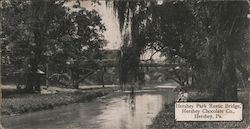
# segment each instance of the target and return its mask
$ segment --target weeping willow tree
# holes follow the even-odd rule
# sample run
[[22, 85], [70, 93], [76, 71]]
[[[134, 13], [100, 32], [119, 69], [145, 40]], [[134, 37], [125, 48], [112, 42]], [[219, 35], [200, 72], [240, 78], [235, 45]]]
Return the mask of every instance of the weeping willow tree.
[[238, 75], [241, 74], [245, 80], [249, 76], [247, 71], [245, 62], [248, 58], [249, 46], [249, 34], [248, 30], [249, 20], [247, 17], [249, 6], [247, 1], [225, 1], [213, 2], [203, 2], [199, 4], [199, 8], [197, 12], [197, 18], [201, 21], [205, 31], [206, 37], [206, 63], [207, 83], [206, 81], [207, 86], [211, 88], [213, 93], [216, 100], [229, 100], [233, 101], [237, 100], [237, 88], [239, 85], [239, 80]]
[[140, 56], [143, 52], [146, 46], [153, 46], [151, 47], [158, 50], [165, 56], [169, 58], [167, 62], [184, 63], [187, 69], [192, 71], [191, 75], [192, 85], [200, 86], [200, 89], [205, 89], [213, 94], [216, 100], [237, 100], [237, 88], [239, 85], [239, 79], [238, 74], [242, 75], [245, 80], [248, 75], [246, 68], [245, 70], [246, 65], [244, 61], [248, 56], [248, 41], [249, 35], [247, 14], [249, 6], [247, 1], [204, 1], [200, 0], [188, 1], [164, 1], [160, 4], [156, 1], [114, 1], [114, 7], [118, 15], [121, 31], [123, 35], [123, 45], [121, 49], [122, 52], [120, 64], [120, 78], [121, 84], [125, 84], [129, 81], [132, 83], [137, 81], [139, 68]]
[[134, 85], [136, 82], [140, 81], [139, 78], [139, 70], [140, 56], [143, 52], [144, 47], [145, 49], [146, 38], [145, 34], [146, 30], [146, 27], [148, 23], [148, 19], [150, 18], [150, 6], [152, 2], [144, 1], [140, 0], [142, 1], [114, 1], [114, 8], [118, 15], [118, 17], [120, 25], [120, 30], [122, 34], [122, 39], [121, 56], [119, 64], [120, 84], [123, 85], [130, 84]]
[[[189, 44], [182, 43], [180, 36], [175, 34], [176, 32], [185, 35], [189, 36], [192, 34], [186, 34], [188, 30], [194, 29], [197, 26], [188, 27], [193, 24], [194, 17], [190, 10], [188, 11], [187, 7], [184, 2], [174, 1], [160, 3], [157, 1], [144, 1], [114, 1], [114, 8], [117, 13], [120, 25], [120, 29], [123, 38], [123, 42], [121, 50], [120, 67], [120, 80], [121, 86], [128, 83], [133, 84], [139, 80], [139, 71], [140, 55], [145, 52], [146, 47], [151, 49], [157, 52], [161, 52], [163, 56], [169, 57], [167, 62], [172, 61], [174, 65], [176, 62], [175, 58], [177, 54], [181, 59], [181, 60], [189, 58], [188, 62], [195, 62], [196, 60], [192, 58], [196, 51], [192, 51], [190, 47], [185, 47], [185, 51], [186, 50], [190, 49], [184, 53], [178, 53], [172, 50], [179, 50], [180, 46], [184, 44], [184, 46], [192, 46], [190, 41]], [[185, 74], [185, 77], [180, 77], [182, 73], [178, 73], [174, 70], [175, 77], [173, 77], [176, 81], [181, 84], [188, 83], [188, 78]], [[186, 65], [188, 63], [185, 61]], [[198, 48], [194, 48], [198, 50]], [[187, 53], [191, 52], [191, 54]], [[175, 79], [176, 77], [179, 79]]]

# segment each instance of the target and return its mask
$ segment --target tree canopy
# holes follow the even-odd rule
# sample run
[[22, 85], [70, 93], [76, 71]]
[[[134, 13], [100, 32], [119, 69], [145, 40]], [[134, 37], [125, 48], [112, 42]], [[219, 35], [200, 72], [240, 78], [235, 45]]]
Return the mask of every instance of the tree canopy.
[[[156, 1], [115, 1], [114, 3], [120, 23], [120, 28], [124, 35], [123, 42], [123, 57], [125, 61], [121, 62], [121, 69], [134, 72], [139, 70], [138, 64], [140, 55], [147, 45], [156, 51], [160, 51], [162, 55], [166, 57], [166, 63], [172, 63], [182, 65], [178, 68], [173, 68], [168, 71], [173, 73], [174, 79], [182, 85], [191, 85], [196, 86], [201, 89], [206, 89], [213, 93], [217, 100], [237, 100], [237, 86], [239, 86], [239, 76], [243, 76], [244, 79], [249, 76], [246, 67], [246, 62], [243, 60], [248, 57], [249, 49], [249, 34], [247, 14], [249, 9], [248, 1], [216, 1], [218, 2], [197, 0], [191, 1], [177, 1], [163, 1], [161, 4]], [[128, 69], [123, 64], [125, 63], [130, 64]], [[124, 82], [128, 73], [127, 74], [123, 74]]]
[[[98, 68], [98, 64], [92, 60], [95, 58], [99, 58], [99, 49], [105, 45], [105, 40], [102, 34], [105, 30], [105, 26], [101, 23], [101, 19], [99, 15], [95, 10], [89, 11], [82, 7], [77, 2], [71, 7], [68, 6], [68, 1], [54, 0], [12, 0], [3, 0], [1, 11], [3, 12], [2, 23], [2, 31], [1, 38], [5, 39], [2, 46], [3, 54], [2, 58], [8, 58], [8, 63], [13, 65], [25, 73], [34, 73], [39, 69], [43, 69], [45, 72], [45, 65], [49, 63], [53, 68], [53, 72], [60, 73], [66, 73], [71, 71], [70, 77], [73, 81], [72, 84], [77, 86], [82, 75], [93, 71]], [[36, 81], [29, 80], [31, 81], [27, 81], [26, 88], [31, 88], [27, 90], [32, 90], [32, 87], [37, 84], [28, 84]], [[92, 62], [87, 64], [84, 62]]]

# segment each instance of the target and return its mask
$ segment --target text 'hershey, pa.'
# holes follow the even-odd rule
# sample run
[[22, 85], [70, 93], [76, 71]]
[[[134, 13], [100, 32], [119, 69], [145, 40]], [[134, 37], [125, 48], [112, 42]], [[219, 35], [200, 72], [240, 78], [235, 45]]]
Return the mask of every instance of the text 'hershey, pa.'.
[[175, 117], [176, 121], [240, 121], [244, 118], [242, 118], [242, 113], [243, 107], [242, 103], [236, 102], [178, 102], [176, 103], [175, 104]]

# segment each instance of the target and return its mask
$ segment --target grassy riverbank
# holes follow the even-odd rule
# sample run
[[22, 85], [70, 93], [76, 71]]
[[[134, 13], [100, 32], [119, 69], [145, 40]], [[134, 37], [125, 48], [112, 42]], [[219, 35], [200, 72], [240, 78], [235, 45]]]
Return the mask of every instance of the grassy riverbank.
[[[220, 129], [229, 129], [227, 128], [234, 129], [245, 129], [248, 127], [249, 123], [248, 117], [249, 107], [248, 108], [249, 97], [248, 92], [242, 92], [240, 93], [239, 94], [239, 101], [243, 103], [243, 121], [239, 122], [176, 122], [175, 119], [175, 107], [174, 103], [170, 104], [171, 105], [166, 105], [164, 109], [154, 118], [152, 125], [150, 125], [150, 128], [153, 129], [215, 129], [213, 128]], [[204, 98], [202, 99], [206, 100], [206, 98]], [[202, 96], [207, 96], [205, 95], [204, 95]], [[199, 100], [201, 99], [200, 97]]]
[[33, 94], [15, 95], [7, 98], [3, 98], [2, 102], [2, 106], [1, 113], [4, 115], [20, 114], [28, 112], [38, 111], [41, 110], [52, 109], [57, 106], [65, 105], [73, 103], [89, 101], [98, 97], [104, 96], [113, 91], [114, 90], [110, 88], [106, 88], [104, 89], [99, 89], [88, 91], [82, 92], [80, 91], [63, 93], [49, 94]]

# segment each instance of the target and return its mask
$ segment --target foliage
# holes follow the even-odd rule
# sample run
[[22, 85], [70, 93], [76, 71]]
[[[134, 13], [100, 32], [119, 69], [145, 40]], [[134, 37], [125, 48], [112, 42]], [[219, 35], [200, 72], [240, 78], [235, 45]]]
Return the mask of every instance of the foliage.
[[133, 85], [134, 83], [138, 81], [142, 81], [139, 76], [140, 71], [139, 68], [139, 64], [140, 56], [143, 52], [143, 50], [145, 47], [145, 29], [147, 22], [149, 11], [148, 7], [150, 7], [148, 3], [151, 3], [147, 1], [114, 1], [114, 7], [118, 14], [118, 17], [120, 25], [120, 30], [123, 36], [122, 43], [121, 51], [120, 66], [120, 73], [119, 71], [120, 77], [120, 83], [123, 85], [129, 83]]
[[[3, 16], [2, 20], [3, 32], [1, 36], [5, 39], [2, 47], [4, 57], [9, 57], [9, 63], [22, 71], [34, 73], [40, 68], [45, 70], [45, 64], [49, 63], [55, 70], [54, 72], [63, 73], [71, 71], [72, 75], [78, 76], [81, 75], [86, 74], [86, 70], [81, 68], [84, 67], [91, 69], [97, 69], [97, 64], [92, 60], [98, 57], [99, 50], [106, 43], [102, 34], [105, 30], [105, 26], [101, 23], [101, 19], [96, 11], [89, 11], [81, 7], [77, 3], [71, 7], [67, 7], [67, 1], [55, 0], [49, 0], [51, 1], [43, 0], [39, 1], [33, 0], [6, 0], [2, 2], [3, 8], [2, 7]], [[26, 85], [37, 85], [35, 84], [28, 84], [29, 80]], [[73, 78], [75, 81], [80, 78]], [[86, 67], [86, 62], [88, 63]]]
[[[215, 99], [226, 100], [237, 100], [237, 87], [239, 84], [239, 77], [236, 73], [240, 73], [244, 78], [248, 77], [248, 73], [246, 69], [246, 62], [244, 61], [248, 56], [248, 50], [244, 48], [248, 47], [249, 35], [247, 13], [249, 8], [247, 2], [241, 1], [229, 2], [225, 1], [213, 2], [196, 0], [192, 1], [177, 1], [164, 1], [161, 5], [154, 1], [145, 2], [139, 1], [119, 2], [121, 1], [115, 2], [115, 6], [118, 12], [118, 16], [120, 23], [124, 32], [129, 28], [131, 29], [125, 37], [123, 48], [125, 46], [124, 52], [137, 51], [130, 54], [139, 56], [145, 47], [148, 46], [157, 51], [161, 52], [162, 56], [166, 56], [166, 63], [179, 65], [178, 71], [175, 67], [170, 69], [174, 79], [182, 85], [190, 85], [190, 79], [193, 86], [197, 86], [201, 89], [212, 89]], [[139, 62], [139, 58], [129, 58], [123, 55], [123, 58], [132, 62]], [[138, 71], [135, 69], [140, 69], [136, 65], [132, 65], [132, 71]], [[131, 48], [126, 47], [128, 42], [131, 42]], [[128, 70], [123, 67], [120, 68]], [[122, 74], [126, 76], [127, 74]]]

